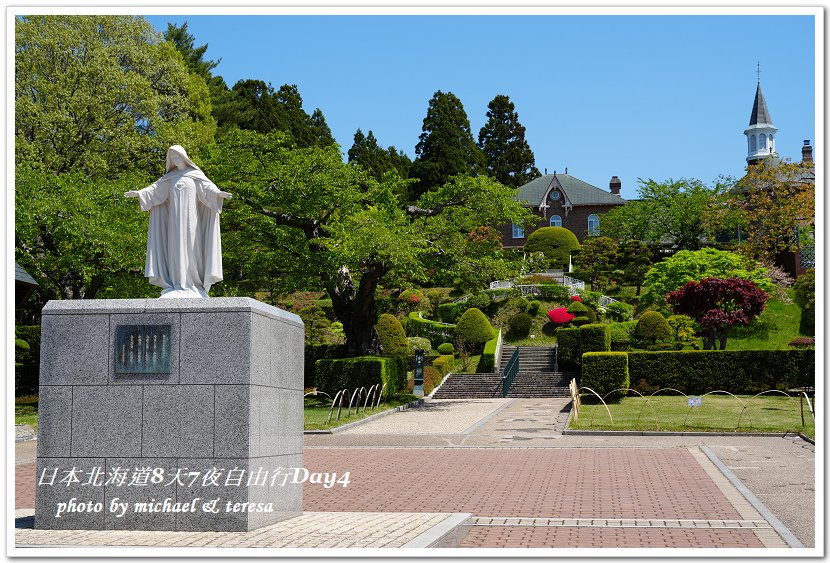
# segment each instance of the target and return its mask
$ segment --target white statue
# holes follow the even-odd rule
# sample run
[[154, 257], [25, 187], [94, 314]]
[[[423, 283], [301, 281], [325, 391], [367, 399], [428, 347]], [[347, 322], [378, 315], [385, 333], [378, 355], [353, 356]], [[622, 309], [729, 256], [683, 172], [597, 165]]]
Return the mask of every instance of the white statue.
[[231, 194], [219, 190], [189, 158], [182, 146], [174, 145], [169, 148], [166, 158], [166, 174], [150, 186], [138, 191], [127, 191], [124, 197], [138, 197], [142, 211], [150, 211], [150, 215], [145, 273], [150, 283], [162, 288], [161, 297], [207, 298], [211, 285], [223, 280], [219, 219], [224, 199], [230, 198]]

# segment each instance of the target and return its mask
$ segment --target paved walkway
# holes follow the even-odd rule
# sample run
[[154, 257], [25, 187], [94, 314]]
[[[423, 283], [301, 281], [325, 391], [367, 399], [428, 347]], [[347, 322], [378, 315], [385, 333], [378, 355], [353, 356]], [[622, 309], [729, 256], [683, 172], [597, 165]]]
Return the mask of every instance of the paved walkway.
[[[767, 515], [757, 511], [704, 453], [707, 447], [807, 546], [814, 546], [814, 447], [798, 438], [754, 438], [735, 436], [662, 436], [656, 437], [564, 436], [559, 433], [566, 419], [567, 401], [547, 399], [478, 400], [474, 401], [430, 401], [425, 408], [396, 413], [339, 434], [306, 436], [305, 465], [310, 471], [351, 471], [351, 482], [347, 488], [306, 487], [304, 517], [245, 534], [190, 534], [182, 532], [61, 532], [16, 529], [16, 544], [60, 544], [74, 537], [85, 545], [191, 545], [312, 547], [312, 538], [321, 538], [316, 546], [381, 546], [490, 547], [787, 547]], [[16, 475], [16, 508], [33, 507], [34, 469], [32, 447], [18, 444]], [[376, 537], [377, 529], [384, 529], [384, 540]]]

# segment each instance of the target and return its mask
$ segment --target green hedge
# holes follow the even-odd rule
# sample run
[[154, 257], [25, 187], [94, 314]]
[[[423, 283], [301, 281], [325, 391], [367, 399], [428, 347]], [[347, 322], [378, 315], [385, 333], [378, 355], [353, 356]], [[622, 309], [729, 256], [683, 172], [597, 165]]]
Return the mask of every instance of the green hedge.
[[486, 342], [476, 370], [477, 373], [491, 373], [494, 371], [496, 358], [495, 357], [498, 341], [498, 334], [496, 337]]
[[316, 383], [316, 361], [322, 359], [326, 359], [341, 358], [346, 355], [346, 346], [343, 344], [314, 345], [306, 344], [304, 350], [304, 388], [320, 387]]
[[591, 352], [605, 352], [611, 350], [611, 341], [609, 325], [605, 324], [588, 324], [579, 327], [579, 333], [580, 345], [582, 353]]
[[316, 362], [316, 380], [317, 388], [332, 395], [343, 389], [348, 389], [350, 393], [357, 388], [364, 387], [368, 388], [377, 383], [386, 384], [385, 394], [396, 394], [406, 386], [406, 372], [400, 371], [394, 357], [365, 356], [360, 357], [341, 359], [321, 359]]
[[562, 302], [568, 302], [570, 298], [570, 294], [567, 287], [559, 284], [539, 284], [538, 287], [540, 291], [540, 298], [547, 301]]
[[455, 367], [455, 359], [453, 355], [442, 355], [435, 359], [432, 363], [432, 367], [436, 369], [440, 373], [442, 377], [454, 371]]
[[23, 340], [29, 345], [29, 349], [15, 349], [15, 362], [22, 365], [15, 367], [15, 393], [19, 395], [37, 392], [39, 384], [40, 350], [41, 330], [40, 325], [15, 325], [15, 339]]
[[418, 312], [411, 312], [408, 317], [407, 329], [410, 333], [409, 336], [416, 336], [428, 338], [432, 345], [435, 350], [441, 343], [452, 341], [454, 337], [455, 325], [447, 325], [426, 319], [420, 318]]
[[487, 293], [482, 292], [470, 296], [466, 301], [454, 303], [454, 302], [441, 304], [438, 308], [438, 316], [444, 323], [456, 323], [467, 310], [472, 308], [485, 309], [491, 304], [491, 296]]
[[[601, 396], [617, 389], [625, 389], [630, 386], [628, 353], [623, 352], [588, 352], [582, 355], [582, 372], [580, 386], [590, 388]], [[618, 394], [625, 394], [624, 391]]]
[[560, 363], [567, 367], [572, 367], [576, 365], [580, 362], [581, 355], [579, 333], [580, 328], [572, 327], [567, 328], [557, 328], [556, 333], [558, 348], [558, 355]]
[[629, 352], [629, 368], [632, 384], [649, 388], [674, 388], [686, 393], [703, 393], [716, 390], [723, 390], [735, 393], [755, 393], [770, 389], [815, 386], [815, 350], [677, 350], [657, 352]]

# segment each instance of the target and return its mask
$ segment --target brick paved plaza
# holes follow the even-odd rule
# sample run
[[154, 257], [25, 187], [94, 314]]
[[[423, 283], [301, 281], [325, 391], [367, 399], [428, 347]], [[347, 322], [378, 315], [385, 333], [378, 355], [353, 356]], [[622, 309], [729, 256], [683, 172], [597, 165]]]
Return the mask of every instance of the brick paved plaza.
[[[91, 545], [259, 547], [374, 547], [625, 548], [787, 548], [788, 544], [772, 523], [747, 500], [703, 451], [709, 443], [739, 473], [743, 471], [749, 483], [807, 547], [814, 544], [811, 471], [814, 464], [814, 448], [796, 438], [702, 437], [601, 437], [561, 435], [563, 400], [519, 399], [469, 405], [468, 401], [427, 402], [425, 409], [392, 414], [335, 435], [306, 435], [305, 465], [310, 471], [351, 472], [350, 486], [327, 489], [306, 483], [304, 516], [247, 533], [130, 532], [66, 532], [31, 530], [31, 518], [18, 520], [17, 545]], [[21, 515], [32, 514], [35, 480], [32, 445], [18, 444], [15, 505]], [[778, 498], [766, 483], [778, 473], [772, 463], [777, 454], [780, 464], [791, 464], [788, 477], [779, 474], [786, 498]]]

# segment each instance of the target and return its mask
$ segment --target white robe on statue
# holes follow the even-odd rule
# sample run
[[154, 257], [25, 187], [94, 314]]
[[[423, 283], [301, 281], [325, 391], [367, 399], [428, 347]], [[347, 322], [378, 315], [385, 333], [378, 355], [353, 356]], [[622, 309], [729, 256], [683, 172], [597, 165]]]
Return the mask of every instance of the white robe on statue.
[[[163, 288], [161, 297], [206, 297], [211, 285], [223, 279], [219, 217], [223, 204], [223, 198], [219, 195], [220, 191], [195, 164], [189, 160], [181, 147], [175, 146], [168, 151], [168, 173], [150, 186], [138, 191], [141, 210], [150, 212], [145, 275], [151, 284]], [[178, 169], [170, 165], [170, 152], [175, 150], [184, 157], [189, 167], [185, 169]]]

